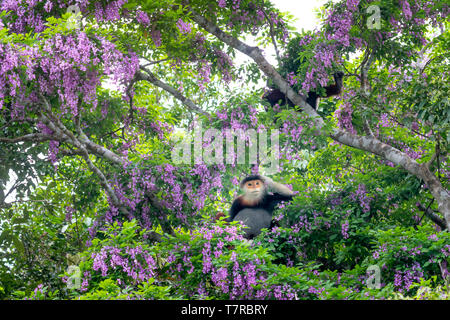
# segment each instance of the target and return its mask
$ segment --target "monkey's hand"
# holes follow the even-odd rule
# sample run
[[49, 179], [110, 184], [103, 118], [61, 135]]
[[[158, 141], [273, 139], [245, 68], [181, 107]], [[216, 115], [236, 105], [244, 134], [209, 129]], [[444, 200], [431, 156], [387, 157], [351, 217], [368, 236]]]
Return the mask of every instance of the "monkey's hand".
[[271, 178], [264, 176], [262, 176], [263, 181], [266, 185], [268, 189], [272, 192], [281, 194], [287, 196], [293, 196], [294, 194], [288, 187], [280, 183], [274, 182]]
[[272, 187], [274, 183], [274, 181], [270, 178], [265, 176], [261, 176], [261, 177], [263, 181], [267, 187]]

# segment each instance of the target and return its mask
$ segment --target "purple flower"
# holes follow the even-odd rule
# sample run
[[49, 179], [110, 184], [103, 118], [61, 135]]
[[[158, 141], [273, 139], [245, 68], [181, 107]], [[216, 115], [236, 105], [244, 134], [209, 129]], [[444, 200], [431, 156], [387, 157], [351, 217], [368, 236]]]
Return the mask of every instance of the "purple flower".
[[182, 34], [187, 34], [191, 32], [191, 25], [189, 23], [185, 23], [181, 18], [177, 21], [177, 26], [179, 30]]
[[222, 8], [224, 8], [226, 5], [226, 0], [218, 0], [218, 6]]
[[160, 47], [162, 43], [161, 36], [161, 32], [158, 30], [154, 30], [151, 32], [151, 36], [154, 43], [156, 47]]
[[70, 221], [72, 220], [72, 216], [75, 211], [75, 209], [70, 206], [67, 206], [65, 207], [66, 211], [65, 219], [66, 221]]
[[150, 24], [150, 20], [146, 12], [139, 10], [137, 10], [136, 13], [136, 18], [139, 23], [147, 26], [148, 25]]
[[344, 222], [341, 227], [341, 232], [344, 239], [348, 239], [349, 237], [348, 233], [349, 227], [349, 222], [348, 220]]
[[408, 21], [409, 20], [412, 18], [412, 12], [408, 1], [406, 0], [400, 0], [400, 1], [402, 8], [403, 13]]
[[353, 11], [355, 11], [358, 7], [358, 3], [359, 5], [360, 0], [347, 0], [347, 6], [348, 10]]
[[47, 13], [50, 12], [53, 6], [53, 5], [52, 1], [49, 0], [45, 3], [44, 8], [44, 9]]

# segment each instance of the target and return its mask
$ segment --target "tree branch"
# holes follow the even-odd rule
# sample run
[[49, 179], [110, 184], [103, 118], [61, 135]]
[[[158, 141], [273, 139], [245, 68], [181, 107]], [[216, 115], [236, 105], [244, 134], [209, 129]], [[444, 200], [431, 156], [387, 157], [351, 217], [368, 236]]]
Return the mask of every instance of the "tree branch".
[[56, 140], [62, 142], [66, 139], [61, 139], [61, 137], [55, 137], [55, 136], [42, 133], [31, 133], [33, 134], [29, 134], [22, 136], [14, 138], [10, 138], [0, 137], [0, 142], [10, 143], [27, 142], [42, 142], [52, 140]]
[[162, 59], [155, 61], [151, 61], [145, 58], [142, 59], [145, 59], [148, 63], [143, 66], [144, 67], [148, 67], [148, 66], [156, 64], [170, 60], [169, 58]]
[[[369, 97], [370, 93], [368, 77], [368, 72], [372, 63], [374, 59], [374, 54], [373, 56], [370, 52], [368, 48], [365, 53], [365, 56], [361, 65], [361, 71], [360, 80], [362, 92], [364, 96], [366, 99]], [[369, 122], [365, 116], [363, 116], [363, 128], [366, 135], [370, 136], [374, 136], [374, 135]], [[364, 105], [362, 105], [361, 108], [366, 109], [368, 108]]]
[[113, 204], [117, 208], [127, 215], [129, 214], [127, 209], [120, 201], [101, 170], [96, 167], [89, 157], [89, 154], [84, 144], [77, 139], [73, 133], [73, 132], [66, 128], [64, 124], [56, 117], [52, 114], [51, 108], [46, 98], [41, 94], [40, 96], [44, 103], [44, 110], [46, 111], [46, 115], [42, 114], [43, 119], [48, 123], [52, 122], [56, 127], [55, 129], [59, 129], [63, 134], [69, 138], [74, 146], [81, 151], [81, 155], [85, 160], [88, 167], [99, 179], [102, 186], [107, 193]]
[[[120, 201], [103, 173], [90, 159], [88, 150], [115, 163], [123, 167], [127, 162], [125, 159], [121, 158], [111, 151], [90, 141], [86, 135], [82, 130], [78, 121], [76, 125], [79, 136], [78, 138], [56, 117], [53, 115], [49, 104], [45, 97], [41, 95], [44, 103], [44, 109], [47, 114], [41, 114], [41, 120], [50, 129], [59, 135], [66, 136], [68, 141], [72, 143], [78, 150], [72, 152], [81, 155], [84, 159], [89, 169], [99, 178], [101, 186], [102, 186], [108, 195], [113, 205], [126, 215], [129, 215], [129, 211]], [[174, 234], [173, 230], [167, 220], [168, 219], [163, 219], [161, 225], [164, 231], [170, 234]], [[160, 241], [162, 236], [155, 232], [151, 232], [150, 238], [156, 241]], [[152, 197], [151, 202], [153, 206], [160, 208], [161, 206], [158, 200]]]
[[185, 105], [188, 109], [197, 113], [205, 115], [207, 118], [211, 119], [211, 115], [203, 110], [198, 106], [191, 100], [183, 95], [177, 90], [171, 86], [165, 83], [160, 80], [148, 69], [142, 66], [139, 68], [146, 73], [138, 72], [136, 76], [138, 80], [144, 80], [148, 81], [164, 90], [168, 92], [177, 99]]
[[[111, 162], [119, 166], [123, 167], [127, 162], [127, 161], [118, 155], [106, 148], [93, 142], [85, 135], [78, 136], [79, 141], [85, 145], [88, 150], [94, 154]], [[40, 120], [50, 129], [56, 134], [58, 135], [68, 143], [69, 139], [65, 138], [63, 134], [59, 128], [45, 116], [42, 114]]]
[[417, 203], [417, 205], [418, 209], [422, 211], [426, 216], [436, 224], [443, 230], [445, 230], [447, 227], [445, 220], [441, 218], [437, 215], [430, 209], [424, 206], [421, 203]]
[[281, 61], [281, 60], [275, 37], [274, 34], [273, 22], [272, 21], [263, 8], [263, 6], [260, 8], [269, 24], [270, 30], [270, 34], [275, 51], [278, 62], [279, 64]]

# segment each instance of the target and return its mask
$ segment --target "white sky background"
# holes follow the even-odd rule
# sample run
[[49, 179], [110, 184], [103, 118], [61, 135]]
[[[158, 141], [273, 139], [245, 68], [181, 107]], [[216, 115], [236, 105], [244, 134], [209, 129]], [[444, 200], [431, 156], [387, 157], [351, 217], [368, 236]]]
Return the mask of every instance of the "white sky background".
[[298, 19], [294, 24], [294, 26], [299, 33], [303, 28], [306, 30], [312, 30], [317, 26], [319, 22], [316, 17], [314, 9], [315, 10], [327, 2], [324, 0], [272, 0], [272, 2], [280, 11], [284, 12], [288, 12], [294, 16]]
[[[292, 15], [297, 19], [293, 24], [293, 26], [299, 33], [303, 29], [308, 30], [312, 30], [318, 26], [319, 22], [316, 16], [315, 10], [323, 5], [327, 0], [272, 0], [272, 2], [280, 11], [284, 12], [288, 12]], [[274, 56], [274, 50], [267, 50], [266, 54], [266, 58], [272, 63], [275, 61]], [[10, 182], [7, 184], [6, 191], [7, 192], [14, 182], [17, 177], [10, 170]], [[16, 197], [15, 190], [7, 197], [6, 202], [14, 201]]]

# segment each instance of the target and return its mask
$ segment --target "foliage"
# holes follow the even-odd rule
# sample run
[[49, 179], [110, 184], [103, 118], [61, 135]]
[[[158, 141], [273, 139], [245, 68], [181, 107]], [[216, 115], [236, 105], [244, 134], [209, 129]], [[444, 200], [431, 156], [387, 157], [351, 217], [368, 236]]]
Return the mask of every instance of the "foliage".
[[[443, 0], [407, 0], [383, 1], [355, 0], [328, 1], [320, 10], [321, 25], [313, 31], [293, 31], [289, 13], [281, 13], [271, 1], [233, 0], [103, 0], [33, 1], [11, 0], [0, 3], [0, 299], [448, 299], [449, 254], [448, 213], [450, 120], [448, 92], [449, 5]], [[279, 205], [274, 218], [279, 226], [262, 232], [253, 242], [243, 241], [240, 225], [212, 218], [219, 212], [226, 212], [237, 193], [238, 181], [250, 173], [266, 174], [296, 191], [293, 202]], [[270, 107], [261, 99], [264, 83], [304, 95], [311, 90], [321, 93], [336, 71], [345, 72], [343, 93], [335, 99], [320, 99], [317, 114], [309, 109]], [[275, 174], [264, 161], [265, 153], [274, 155], [276, 146], [273, 135], [280, 140]], [[229, 137], [244, 144], [244, 163], [229, 149]], [[172, 157], [180, 145], [178, 137], [186, 140], [187, 161], [181, 163]], [[278, 65], [272, 66], [261, 53], [274, 47]], [[370, 269], [378, 266], [381, 286], [374, 288]], [[251, 146], [263, 152], [250, 164]], [[379, 8], [380, 16], [369, 16], [369, 7]], [[260, 150], [266, 133], [271, 148]], [[249, 134], [259, 134], [259, 141], [250, 141]], [[243, 63], [240, 52], [253, 59]]]
[[413, 283], [411, 287], [419, 287], [416, 294], [411, 297], [405, 296], [399, 292], [395, 293], [393, 297], [394, 299], [407, 300], [449, 300], [449, 289], [447, 285], [447, 288], [441, 286], [433, 287], [435, 288], [430, 287], [432, 280], [425, 280], [421, 279], [420, 283]]
[[[235, 223], [228, 225], [222, 220], [212, 225], [206, 224], [194, 232], [178, 231], [175, 237], [169, 237], [155, 246], [150, 247], [142, 243], [144, 232], [139, 232], [136, 221], [126, 222], [120, 228], [116, 223], [105, 232], [105, 240], [94, 239], [92, 247], [80, 255], [84, 258], [80, 265], [80, 272], [83, 276], [80, 288], [75, 288], [70, 295], [76, 299], [235, 299], [355, 299], [381, 298], [389, 295], [393, 291], [390, 285], [381, 290], [365, 288], [364, 282], [360, 282], [359, 287], [351, 290], [340, 284], [355, 278], [351, 273], [338, 275], [332, 272], [319, 273], [314, 265], [306, 265], [295, 267], [272, 263], [275, 259], [263, 248], [243, 241], [240, 231], [241, 227]], [[128, 253], [132, 247], [142, 254], [131, 257]], [[137, 271], [154, 270], [150, 278]], [[141, 268], [143, 260], [150, 261], [145, 268]], [[114, 254], [104, 254], [105, 248]]]
[[374, 243], [374, 250], [371, 256], [365, 261], [364, 265], [378, 265], [382, 270], [384, 282], [393, 282], [395, 289], [401, 293], [420, 288], [421, 287], [411, 283], [419, 283], [423, 280], [429, 280], [441, 275], [445, 278], [449, 276], [446, 266], [449, 261], [450, 251], [450, 239], [448, 233], [443, 233], [435, 234], [429, 226], [419, 226], [418, 229], [397, 227], [389, 230], [376, 232], [377, 238]]

